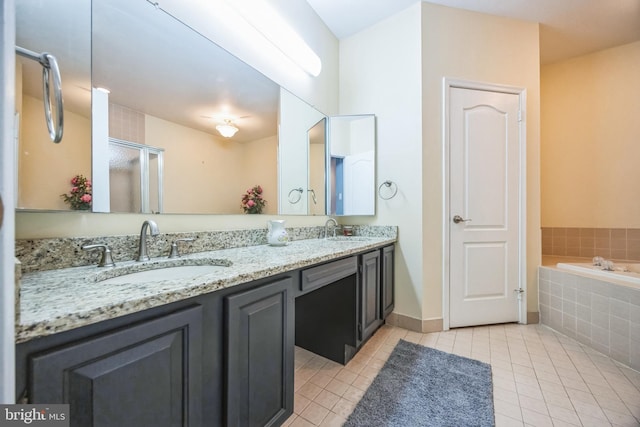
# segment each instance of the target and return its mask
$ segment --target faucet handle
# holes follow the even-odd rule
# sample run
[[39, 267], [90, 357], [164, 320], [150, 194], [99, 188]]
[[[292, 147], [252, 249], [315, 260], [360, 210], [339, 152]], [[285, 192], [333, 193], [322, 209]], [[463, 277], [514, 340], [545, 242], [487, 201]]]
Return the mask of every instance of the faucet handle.
[[176, 239], [171, 245], [171, 249], [168, 258], [175, 258], [180, 257], [180, 254], [178, 248], [178, 242], [188, 242], [196, 240], [193, 238], [183, 238], [181, 239]]
[[101, 249], [102, 253], [101, 258], [98, 264], [98, 267], [115, 267], [115, 263], [112, 258], [112, 254], [110, 248], [105, 244], [94, 244], [82, 246], [82, 250], [86, 251], [96, 249]]

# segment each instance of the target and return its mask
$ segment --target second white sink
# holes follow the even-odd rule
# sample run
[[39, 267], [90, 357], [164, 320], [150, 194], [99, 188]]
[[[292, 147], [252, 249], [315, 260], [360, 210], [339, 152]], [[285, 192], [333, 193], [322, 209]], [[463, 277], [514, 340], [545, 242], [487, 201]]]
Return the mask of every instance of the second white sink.
[[330, 237], [326, 240], [332, 241], [345, 242], [364, 242], [372, 240], [372, 238], [364, 236], [335, 236], [334, 237]]

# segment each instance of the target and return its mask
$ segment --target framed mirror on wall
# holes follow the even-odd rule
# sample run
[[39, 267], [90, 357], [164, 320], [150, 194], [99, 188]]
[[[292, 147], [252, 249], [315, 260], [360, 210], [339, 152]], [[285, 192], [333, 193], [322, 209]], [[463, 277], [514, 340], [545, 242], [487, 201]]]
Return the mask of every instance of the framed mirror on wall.
[[328, 136], [329, 142], [327, 150], [327, 214], [339, 216], [375, 215], [376, 128], [374, 115], [332, 116], [328, 120]]

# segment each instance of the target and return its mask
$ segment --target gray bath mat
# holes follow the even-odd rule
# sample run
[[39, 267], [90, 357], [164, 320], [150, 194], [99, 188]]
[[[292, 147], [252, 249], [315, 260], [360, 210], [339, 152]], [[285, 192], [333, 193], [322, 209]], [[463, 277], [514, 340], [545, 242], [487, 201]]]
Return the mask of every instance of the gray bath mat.
[[348, 426], [385, 427], [391, 426], [406, 427], [428, 426], [433, 427], [446, 427], [494, 426], [494, 416], [491, 367], [485, 363], [400, 340], [387, 361], [344, 425]]

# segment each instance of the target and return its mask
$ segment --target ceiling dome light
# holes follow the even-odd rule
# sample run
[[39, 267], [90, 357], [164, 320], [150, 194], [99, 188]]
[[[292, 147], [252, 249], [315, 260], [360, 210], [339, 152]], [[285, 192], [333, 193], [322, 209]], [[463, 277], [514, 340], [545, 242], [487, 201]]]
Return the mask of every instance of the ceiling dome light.
[[229, 119], [225, 119], [223, 124], [217, 125], [216, 128], [221, 135], [226, 138], [230, 138], [234, 136], [235, 134], [239, 129], [235, 126], [232, 123]]

